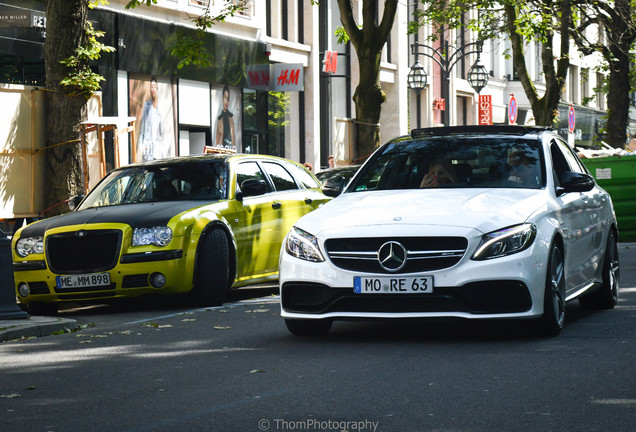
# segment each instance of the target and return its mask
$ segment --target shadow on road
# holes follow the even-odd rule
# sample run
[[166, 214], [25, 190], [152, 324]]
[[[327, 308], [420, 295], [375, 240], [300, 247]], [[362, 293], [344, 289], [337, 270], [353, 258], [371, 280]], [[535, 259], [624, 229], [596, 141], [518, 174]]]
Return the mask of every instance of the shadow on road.
[[[147, 312], [154, 311], [159, 313], [169, 311], [171, 312], [202, 307], [194, 303], [190, 297], [186, 295], [180, 296], [152, 296], [150, 295], [137, 298], [124, 298], [105, 301], [101, 301], [74, 303], [61, 303], [59, 309], [58, 315], [62, 317], [70, 318], [82, 316], [88, 316], [96, 314], [111, 314], [126, 313], [142, 311]], [[278, 286], [269, 286], [260, 287], [249, 287], [236, 290], [230, 292], [227, 297], [226, 304], [233, 303], [244, 300], [262, 297], [266, 297], [278, 294]]]
[[[340, 343], [349, 344], [357, 342], [388, 342], [423, 341], [429, 343], [437, 341], [445, 343], [449, 341], [487, 343], [499, 341], [508, 343], [517, 342], [526, 342], [530, 340], [546, 340], [551, 339], [537, 334], [536, 325], [530, 320], [484, 320], [437, 318], [435, 319], [386, 319], [371, 321], [335, 321], [331, 330], [326, 336], [315, 338], [295, 338], [300, 340], [323, 343]], [[575, 331], [576, 324], [592, 318], [596, 312], [585, 310], [575, 300], [567, 304], [565, 326], [560, 337], [567, 337], [568, 332]]]

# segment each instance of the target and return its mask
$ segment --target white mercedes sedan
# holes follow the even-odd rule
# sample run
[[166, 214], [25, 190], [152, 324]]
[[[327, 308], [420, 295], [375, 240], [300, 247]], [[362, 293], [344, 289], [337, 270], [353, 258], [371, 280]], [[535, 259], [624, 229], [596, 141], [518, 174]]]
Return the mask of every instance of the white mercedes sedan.
[[[301, 337], [328, 333], [334, 320], [455, 317], [470, 319], [527, 319], [543, 336], [558, 336], [565, 322], [566, 302], [577, 298], [582, 306], [591, 309], [612, 309], [617, 302], [619, 287], [618, 228], [610, 195], [600, 188], [568, 144], [549, 128], [514, 126], [466, 126], [412, 130], [411, 135], [398, 137], [381, 146], [364, 164], [338, 197], [300, 219], [286, 236], [280, 258], [281, 313], [290, 332]], [[326, 184], [324, 189], [338, 195], [337, 185]]]

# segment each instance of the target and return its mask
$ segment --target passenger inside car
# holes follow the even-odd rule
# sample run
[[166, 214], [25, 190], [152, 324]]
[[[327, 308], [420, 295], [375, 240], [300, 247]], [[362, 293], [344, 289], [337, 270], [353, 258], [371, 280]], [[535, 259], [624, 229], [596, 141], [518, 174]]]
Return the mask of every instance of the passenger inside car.
[[437, 187], [441, 184], [446, 183], [456, 183], [457, 179], [450, 161], [440, 159], [432, 162], [428, 173], [423, 178], [420, 184], [420, 188], [426, 188]]
[[510, 166], [510, 170], [508, 180], [526, 186], [536, 186], [537, 182], [537, 169], [536, 160], [532, 161], [530, 157], [528, 157], [527, 152], [523, 150], [514, 150], [509, 155], [508, 162]]

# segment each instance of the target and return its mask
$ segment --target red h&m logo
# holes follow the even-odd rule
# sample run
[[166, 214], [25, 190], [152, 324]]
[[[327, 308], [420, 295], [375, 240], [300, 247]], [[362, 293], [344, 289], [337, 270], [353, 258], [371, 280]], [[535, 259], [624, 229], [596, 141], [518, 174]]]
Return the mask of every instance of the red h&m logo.
[[323, 62], [323, 73], [336, 73], [337, 65], [338, 52], [334, 51], [325, 51], [325, 54]]
[[299, 81], [300, 69], [282, 69], [277, 79], [278, 80], [277, 84], [279, 86], [290, 85], [288, 84], [298, 85]]
[[262, 87], [267, 88], [269, 87], [270, 75], [268, 70], [259, 70], [255, 71], [248, 71], [248, 82], [250, 87], [253, 88]]

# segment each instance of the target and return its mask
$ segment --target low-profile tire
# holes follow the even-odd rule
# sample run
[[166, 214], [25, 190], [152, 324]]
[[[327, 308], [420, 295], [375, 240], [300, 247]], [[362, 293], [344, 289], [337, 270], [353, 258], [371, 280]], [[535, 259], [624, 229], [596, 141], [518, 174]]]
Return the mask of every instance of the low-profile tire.
[[58, 313], [58, 304], [54, 302], [50, 302], [46, 303], [42, 302], [32, 302], [27, 304], [26, 310], [29, 315], [36, 316], [56, 316]]
[[608, 238], [604, 259], [602, 274], [602, 286], [597, 290], [578, 299], [581, 306], [587, 309], [593, 310], [612, 309], [617, 304], [619, 292], [619, 266], [618, 247], [616, 235], [614, 231], [610, 231]]
[[303, 336], [308, 337], [326, 335], [332, 327], [332, 320], [320, 319], [285, 319], [285, 323], [289, 331], [296, 336]]
[[213, 229], [203, 234], [200, 239], [197, 253], [195, 275], [195, 282], [193, 290], [193, 297], [197, 304], [204, 307], [211, 306], [218, 306], [224, 303], [229, 285], [229, 245], [227, 235], [220, 229]]
[[537, 329], [540, 336], [551, 337], [559, 335], [564, 325], [565, 319], [565, 282], [563, 253], [561, 248], [558, 244], [553, 244], [550, 249], [545, 287], [544, 304], [544, 310], [543, 314], [538, 320], [537, 325]]

